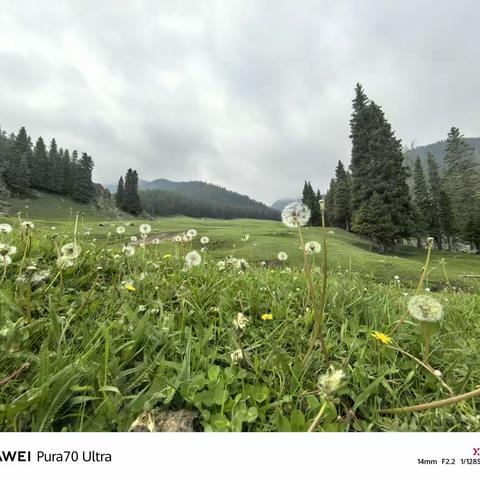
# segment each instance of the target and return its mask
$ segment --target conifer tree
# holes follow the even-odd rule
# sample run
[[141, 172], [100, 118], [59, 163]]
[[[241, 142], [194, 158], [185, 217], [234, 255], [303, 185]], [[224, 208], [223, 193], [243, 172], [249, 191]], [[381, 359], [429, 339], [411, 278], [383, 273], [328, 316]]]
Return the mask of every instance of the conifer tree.
[[124, 204], [124, 194], [125, 196], [124, 188], [124, 184], [123, 177], [121, 176], [118, 182], [117, 190], [115, 199], [116, 203], [116, 206], [121, 209], [123, 208]]
[[420, 157], [417, 155], [414, 165], [413, 180], [414, 184], [413, 188], [414, 194], [414, 205], [417, 213], [416, 224], [416, 233], [420, 236], [432, 236], [432, 227], [434, 223], [433, 218], [433, 208], [432, 201], [430, 197], [430, 192], [427, 185]]
[[56, 192], [56, 188], [58, 184], [56, 177], [58, 162], [58, 151], [56, 141], [54, 137], [51, 141], [48, 154], [46, 169], [45, 186], [44, 184], [44, 188], [52, 192]]
[[87, 203], [93, 200], [94, 191], [93, 187], [92, 178], [93, 162], [90, 156], [85, 153], [83, 153], [77, 165], [75, 181], [73, 187], [72, 199], [83, 203]]
[[445, 166], [445, 186], [446, 192], [451, 202], [451, 206], [454, 213], [454, 226], [457, 232], [461, 237], [465, 237], [467, 233], [476, 222], [476, 210], [477, 198], [480, 182], [480, 165], [474, 154], [474, 149], [464, 139], [458, 128], [452, 127], [448, 134], [446, 145], [446, 152], [444, 160]]
[[26, 193], [30, 185], [29, 177], [29, 173], [28, 158], [26, 153], [23, 153], [19, 161], [10, 161], [6, 173], [6, 181], [12, 191], [19, 194], [23, 194]]
[[350, 176], [344, 167], [343, 163], [339, 161], [336, 168], [335, 177], [334, 219], [334, 225], [349, 231], [351, 220], [351, 180]]
[[32, 187], [41, 189], [45, 188], [46, 178], [48, 172], [47, 168], [48, 166], [48, 156], [45, 144], [42, 137], [39, 137], [35, 145], [33, 153], [32, 166], [30, 174], [31, 176], [31, 185]]

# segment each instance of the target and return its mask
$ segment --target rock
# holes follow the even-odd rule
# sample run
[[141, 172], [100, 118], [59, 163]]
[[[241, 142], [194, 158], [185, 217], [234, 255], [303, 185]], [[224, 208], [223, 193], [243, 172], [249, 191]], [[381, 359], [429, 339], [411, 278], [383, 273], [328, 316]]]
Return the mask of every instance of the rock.
[[198, 432], [202, 430], [198, 417], [198, 413], [194, 411], [184, 410], [168, 411], [157, 409], [143, 412], [132, 424], [129, 430], [131, 432]]

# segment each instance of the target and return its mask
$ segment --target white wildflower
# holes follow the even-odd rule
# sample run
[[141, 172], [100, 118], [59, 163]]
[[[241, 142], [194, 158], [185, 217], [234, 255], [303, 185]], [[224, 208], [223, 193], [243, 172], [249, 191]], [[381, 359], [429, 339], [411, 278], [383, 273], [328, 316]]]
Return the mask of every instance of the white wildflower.
[[221, 270], [225, 270], [225, 261], [218, 261], [217, 264], [218, 269]]
[[279, 252], [277, 256], [278, 260], [282, 261], [286, 261], [288, 258], [288, 256], [286, 252], [282, 251], [280, 252]]
[[141, 224], [139, 228], [140, 233], [143, 234], [147, 234], [151, 232], [152, 227], [148, 224]]
[[187, 235], [192, 239], [197, 236], [197, 231], [195, 229], [191, 229], [187, 231]]
[[22, 229], [26, 230], [24, 231], [32, 230], [34, 228], [34, 224], [32, 222], [28, 221], [23, 221], [21, 224]]
[[130, 238], [131, 242], [137, 242], [138, 238], [135, 236], [131, 236]]
[[311, 213], [308, 207], [299, 202], [295, 202], [286, 206], [282, 212], [281, 217], [282, 217], [282, 221], [287, 227], [292, 228], [300, 227], [306, 225], [310, 219]]
[[120, 235], [125, 233], [125, 227], [121, 226], [118, 226], [116, 230], [117, 234], [119, 234]]
[[130, 257], [134, 255], [135, 253], [135, 249], [133, 246], [127, 245], [122, 247], [122, 250], [125, 256]]
[[319, 381], [319, 386], [322, 393], [326, 396], [330, 396], [334, 392], [340, 388], [343, 378], [344, 380], [345, 375], [343, 371], [335, 369], [333, 366], [330, 366], [326, 373], [320, 376]]
[[68, 243], [63, 246], [62, 245], [61, 251], [62, 255], [69, 258], [74, 259], [78, 258], [81, 252], [81, 248], [77, 245], [73, 243]]
[[236, 363], [239, 363], [244, 358], [243, 353], [244, 352], [240, 349], [233, 351], [230, 355], [231, 360]]
[[209, 237], [205, 236], [203, 236], [202, 238], [201, 236], [200, 242], [205, 245], [209, 243]]
[[200, 265], [202, 260], [201, 256], [196, 250], [189, 252], [185, 257], [186, 264], [189, 266], [196, 266]]
[[321, 250], [321, 246], [318, 242], [314, 241], [310, 241], [305, 244], [305, 252], [308, 254], [315, 254], [320, 252]]
[[235, 319], [234, 317], [233, 323], [234, 327], [241, 330], [245, 329], [247, 324], [249, 320], [243, 313], [239, 312], [236, 317]]
[[416, 320], [426, 322], [437, 322], [441, 320], [443, 316], [443, 308], [441, 304], [436, 300], [430, 296], [424, 295], [419, 295], [412, 297], [408, 303], [408, 310], [411, 316], [415, 318]]

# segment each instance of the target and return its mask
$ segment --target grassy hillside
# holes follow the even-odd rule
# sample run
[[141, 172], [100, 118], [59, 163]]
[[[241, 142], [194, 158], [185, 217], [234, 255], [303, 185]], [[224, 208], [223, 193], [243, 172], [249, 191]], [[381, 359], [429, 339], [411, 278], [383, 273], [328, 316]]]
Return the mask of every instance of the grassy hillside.
[[76, 202], [69, 197], [42, 192], [40, 192], [33, 197], [29, 198], [24, 198], [12, 197], [8, 199], [5, 208], [12, 216], [20, 212], [32, 219], [39, 219], [57, 221], [63, 221], [68, 219], [78, 211], [83, 215], [85, 221], [103, 220], [111, 218], [115, 218], [115, 212], [105, 209], [100, 209], [91, 204], [85, 204]]

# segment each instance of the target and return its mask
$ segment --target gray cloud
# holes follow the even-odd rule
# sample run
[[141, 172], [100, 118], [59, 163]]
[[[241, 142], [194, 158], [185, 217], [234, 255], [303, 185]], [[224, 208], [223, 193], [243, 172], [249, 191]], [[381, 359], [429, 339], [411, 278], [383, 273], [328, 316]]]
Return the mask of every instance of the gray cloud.
[[32, 136], [55, 137], [60, 145], [88, 152], [94, 157], [96, 181], [114, 181], [131, 165], [146, 179], [165, 177], [176, 180], [200, 179], [211, 181], [268, 202], [284, 196], [297, 195], [306, 178], [324, 192], [339, 158], [348, 164], [350, 148], [348, 136], [351, 98], [356, 81], [362, 82], [368, 95], [383, 107], [397, 134], [406, 143], [426, 144], [441, 139], [452, 125], [456, 125], [468, 136], [479, 136], [476, 102], [479, 46], [476, 37], [479, 2], [406, 1], [400, 2], [230, 0], [226, 1], [111, 1], [53, 2], [46, 1], [4, 2], [0, 19], [0, 123], [5, 130], [16, 130], [23, 124]]

